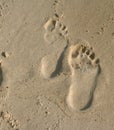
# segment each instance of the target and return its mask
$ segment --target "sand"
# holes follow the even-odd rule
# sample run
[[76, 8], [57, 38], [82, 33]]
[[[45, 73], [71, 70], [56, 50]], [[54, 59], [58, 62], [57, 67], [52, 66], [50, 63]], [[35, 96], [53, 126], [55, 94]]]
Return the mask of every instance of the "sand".
[[114, 55], [114, 0], [0, 0], [0, 79], [0, 130], [114, 130]]

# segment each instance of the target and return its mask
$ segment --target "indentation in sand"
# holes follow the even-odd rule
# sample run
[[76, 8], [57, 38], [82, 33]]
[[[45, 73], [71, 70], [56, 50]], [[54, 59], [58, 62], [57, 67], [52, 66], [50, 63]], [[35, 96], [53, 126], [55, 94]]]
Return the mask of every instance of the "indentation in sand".
[[71, 76], [71, 85], [69, 89], [69, 94], [68, 92], [67, 98], [66, 100], [69, 107], [74, 110], [83, 110], [87, 109], [91, 105], [93, 98], [94, 91], [97, 83], [97, 80], [100, 70], [99, 60], [96, 58], [95, 57], [95, 53], [94, 53], [92, 48], [89, 44], [85, 43], [82, 43], [80, 40], [80, 43], [73, 45], [70, 48], [68, 57], [68, 61], [71, 71], [72, 75]]
[[60, 21], [54, 19], [50, 19], [45, 23], [44, 27], [45, 31], [44, 38], [47, 43], [52, 44], [53, 44], [53, 48], [52, 52], [49, 53], [51, 54], [48, 54], [42, 58], [41, 63], [41, 72], [44, 78], [46, 78], [46, 79], [54, 77], [60, 74], [62, 66], [62, 62], [64, 57], [64, 54], [68, 44], [67, 37], [66, 39], [67, 35], [67, 31], [68, 33], [66, 26], [61, 23], [60, 22]]
[[0, 85], [1, 87], [3, 81], [3, 77], [2, 66], [1, 68], [2, 60], [0, 63]]
[[44, 38], [47, 43], [50, 44], [54, 43], [56, 41], [61, 39], [65, 39], [67, 37], [68, 31], [67, 27], [59, 21], [54, 19], [52, 19], [50, 18], [45, 24], [44, 26], [45, 30]]
[[14, 129], [19, 130], [18, 128], [20, 125], [19, 121], [16, 119], [14, 117], [11, 113], [2, 111], [0, 114], [0, 117], [2, 117], [2, 119], [6, 121], [10, 126], [10, 127]]

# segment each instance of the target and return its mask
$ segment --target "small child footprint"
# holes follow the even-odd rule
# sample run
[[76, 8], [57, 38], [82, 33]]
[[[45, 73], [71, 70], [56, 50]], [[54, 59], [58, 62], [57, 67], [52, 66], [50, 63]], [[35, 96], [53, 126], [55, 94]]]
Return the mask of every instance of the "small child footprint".
[[50, 19], [45, 23], [44, 27], [45, 31], [44, 37], [45, 41], [49, 44], [53, 44], [52, 46], [52, 50], [50, 50], [50, 54], [48, 54], [42, 58], [41, 63], [41, 73], [45, 79], [47, 79], [57, 76], [59, 74], [60, 74], [61, 69], [62, 65], [62, 61], [64, 56], [64, 53], [67, 47], [68, 43], [66, 39], [67, 32], [67, 28], [57, 20], [51, 19]]
[[83, 43], [79, 43], [75, 45], [71, 45], [68, 57], [68, 63], [70, 67], [71, 71], [71, 86], [70, 86], [66, 101], [68, 106], [72, 109], [75, 110], [84, 110], [88, 108], [91, 104], [93, 99], [93, 96], [97, 81], [98, 76], [100, 71], [99, 60], [95, 58], [95, 54], [92, 50], [92, 48], [88, 45], [90, 44]]

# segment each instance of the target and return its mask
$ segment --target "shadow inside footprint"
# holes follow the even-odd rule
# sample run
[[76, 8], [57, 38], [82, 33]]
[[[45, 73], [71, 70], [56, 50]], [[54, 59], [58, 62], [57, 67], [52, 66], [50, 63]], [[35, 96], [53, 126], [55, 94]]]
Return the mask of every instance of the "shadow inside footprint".
[[56, 68], [54, 72], [51, 74], [51, 78], [53, 78], [61, 73], [62, 69], [62, 64], [64, 57], [64, 55], [68, 46], [67, 44], [60, 56], [57, 62]]
[[82, 111], [88, 109], [92, 104], [93, 98], [93, 94], [92, 94], [90, 99], [84, 108], [80, 109]]
[[3, 74], [1, 66], [0, 68], [0, 87], [2, 85], [3, 79]]

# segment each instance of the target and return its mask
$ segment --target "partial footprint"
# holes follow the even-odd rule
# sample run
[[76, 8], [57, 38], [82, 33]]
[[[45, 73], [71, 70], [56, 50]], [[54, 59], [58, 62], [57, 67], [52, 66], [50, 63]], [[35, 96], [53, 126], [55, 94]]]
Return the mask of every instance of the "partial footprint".
[[90, 44], [79, 43], [75, 45], [71, 45], [68, 57], [68, 61], [71, 71], [71, 86], [70, 86], [68, 95], [66, 100], [69, 107], [74, 110], [84, 110], [88, 108], [91, 105], [93, 98], [94, 91], [96, 86], [97, 80], [100, 70], [99, 60], [95, 58], [95, 54], [92, 50], [92, 48], [88, 45]]
[[0, 60], [0, 87], [2, 85], [3, 79], [3, 74], [1, 64], [2, 62]]
[[63, 39], [65, 39], [67, 36], [68, 31], [66, 27], [66, 26], [61, 23], [60, 22], [60, 21], [52, 19], [49, 19], [45, 24], [44, 26], [45, 30], [44, 38], [47, 43], [51, 44], [58, 40]]
[[60, 74], [62, 67], [62, 63], [64, 56], [65, 51], [67, 47], [67, 45], [65, 44], [61, 44], [63, 45], [62, 48], [61, 47], [59, 51], [55, 51], [50, 54], [47, 55], [42, 58], [41, 63], [41, 73], [45, 79], [53, 78], [54, 77]]
[[0, 101], [2, 101], [6, 96], [8, 91], [8, 87], [4, 84], [3, 80], [4, 80], [3, 72], [1, 64], [2, 64], [2, 59], [0, 62]]
[[7, 112], [3, 112], [3, 110], [0, 114], [0, 117], [2, 117], [2, 119], [6, 121], [10, 126], [12, 128], [16, 130], [20, 130], [18, 128], [20, 125], [19, 121], [16, 119], [14, 117], [11, 113]]
[[56, 54], [53, 54], [53, 57], [51, 54], [47, 54], [49, 55], [44, 56], [41, 61], [41, 73], [45, 79], [47, 79], [51, 78], [51, 76], [54, 71], [56, 67], [56, 64], [54, 63], [57, 63], [57, 58]]
[[54, 77], [60, 74], [62, 66], [62, 62], [64, 57], [64, 54], [68, 45], [68, 41], [66, 39], [67, 30], [65, 26], [63, 25], [58, 21], [51, 19], [50, 18], [44, 26], [45, 30], [45, 34], [44, 37], [46, 42], [53, 45], [50, 46], [52, 46], [52, 50], [49, 51], [52, 53], [48, 54], [42, 58], [41, 63], [41, 72], [44, 78], [47, 79]]

